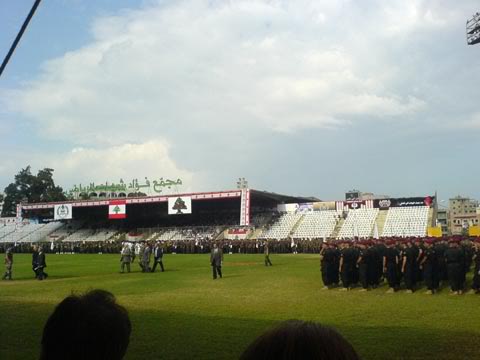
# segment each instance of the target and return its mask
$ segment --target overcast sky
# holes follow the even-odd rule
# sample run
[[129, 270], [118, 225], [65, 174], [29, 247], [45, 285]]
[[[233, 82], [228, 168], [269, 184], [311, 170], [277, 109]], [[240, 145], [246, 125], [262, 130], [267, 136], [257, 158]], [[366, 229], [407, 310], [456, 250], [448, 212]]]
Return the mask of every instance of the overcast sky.
[[[438, 192], [441, 199], [460, 194], [480, 199], [480, 97], [480, 46], [466, 46], [464, 22], [480, 9], [479, 1], [352, 1], [233, 1], [51, 0], [43, 2], [0, 81], [0, 189], [9, 184], [19, 169], [29, 164], [36, 170], [45, 167], [55, 168], [55, 180], [67, 190], [74, 184], [140, 178], [183, 178], [185, 191], [234, 189], [237, 177], [245, 177], [254, 189], [340, 200], [346, 190], [355, 189], [394, 196], [421, 196]], [[0, 54], [2, 60], [34, 0], [0, 1]]]

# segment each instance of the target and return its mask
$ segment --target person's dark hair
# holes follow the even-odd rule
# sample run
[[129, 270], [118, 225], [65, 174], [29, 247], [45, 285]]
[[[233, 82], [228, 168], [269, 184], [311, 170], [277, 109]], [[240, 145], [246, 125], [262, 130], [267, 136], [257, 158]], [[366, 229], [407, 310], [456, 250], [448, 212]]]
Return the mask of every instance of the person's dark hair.
[[108, 359], [115, 360], [123, 358], [128, 347], [131, 330], [131, 325], [127, 310], [123, 307], [117, 304], [114, 295], [104, 290], [92, 290], [83, 295], [70, 295], [58, 304], [46, 323], [43, 331], [40, 360], [84, 360]]
[[353, 347], [345, 338], [332, 328], [323, 326], [313, 322], [307, 322], [295, 320], [289, 320], [266, 332], [251, 343], [241, 356], [239, 360], [269, 360], [278, 359], [287, 360], [302, 359], [306, 360], [315, 359], [358, 360], [359, 357]]

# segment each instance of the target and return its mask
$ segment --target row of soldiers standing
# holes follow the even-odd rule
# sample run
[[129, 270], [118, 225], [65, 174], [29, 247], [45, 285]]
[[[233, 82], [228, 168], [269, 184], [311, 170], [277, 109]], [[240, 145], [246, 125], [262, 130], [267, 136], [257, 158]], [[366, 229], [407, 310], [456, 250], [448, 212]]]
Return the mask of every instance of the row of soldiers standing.
[[374, 240], [325, 242], [320, 252], [322, 279], [326, 290], [339, 286], [341, 280], [343, 290], [349, 290], [360, 283], [362, 292], [378, 287], [385, 279], [388, 283], [389, 288], [387, 292], [392, 293], [398, 291], [403, 283], [407, 293], [413, 293], [423, 280], [427, 289], [426, 294], [433, 294], [438, 291], [442, 283], [448, 283], [452, 294], [462, 294], [465, 288], [466, 276], [474, 261], [474, 273], [472, 287], [472, 293], [480, 293], [480, 239], [476, 239], [473, 243], [468, 239], [463, 241], [455, 238], [449, 240], [441, 239], [403, 239], [382, 241]]

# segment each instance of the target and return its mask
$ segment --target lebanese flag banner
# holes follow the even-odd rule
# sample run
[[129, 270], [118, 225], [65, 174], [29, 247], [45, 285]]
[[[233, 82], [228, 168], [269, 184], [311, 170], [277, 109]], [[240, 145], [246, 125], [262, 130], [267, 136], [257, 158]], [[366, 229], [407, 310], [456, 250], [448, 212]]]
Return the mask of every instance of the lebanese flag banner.
[[126, 218], [126, 200], [113, 200], [109, 202], [109, 209], [108, 218], [111, 219], [122, 219]]

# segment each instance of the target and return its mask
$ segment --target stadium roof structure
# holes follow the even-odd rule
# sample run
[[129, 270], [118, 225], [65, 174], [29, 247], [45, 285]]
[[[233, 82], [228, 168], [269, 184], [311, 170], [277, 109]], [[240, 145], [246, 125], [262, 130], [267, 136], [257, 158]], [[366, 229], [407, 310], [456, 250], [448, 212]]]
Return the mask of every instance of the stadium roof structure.
[[[34, 203], [22, 204], [22, 210], [31, 210], [50, 209], [60, 204], [72, 204], [73, 207], [86, 207], [107, 206], [111, 200], [125, 200], [126, 204], [145, 204], [152, 203], [167, 202], [170, 197], [191, 197], [192, 201], [199, 200], [207, 200], [239, 198], [242, 196], [242, 190], [237, 189], [228, 191], [208, 192], [191, 193], [173, 194], [158, 196], [130, 197], [124, 198], [113, 198], [82, 200], [75, 200], [58, 202], [38, 203]], [[314, 197], [307, 197], [288, 195], [284, 195], [271, 192], [249, 189], [251, 201], [262, 203], [307, 203], [321, 200]]]
[[478, 12], [469, 20], [468, 20], [466, 24], [467, 40], [468, 45], [474, 45], [480, 43], [480, 13]]
[[[298, 203], [309, 203], [320, 200], [315, 198], [284, 195], [271, 192], [248, 189], [237, 189], [228, 191], [188, 193], [153, 196], [117, 198], [98, 198], [90, 200], [74, 200], [59, 202], [20, 204], [17, 208], [17, 218], [20, 222], [23, 218], [40, 217], [46, 219], [62, 220], [93, 216], [103, 217], [101, 207], [108, 208], [120, 200], [131, 210], [128, 218], [134, 221], [140, 217], [156, 219], [170, 212], [169, 206], [165, 206], [170, 200], [181, 197], [183, 201], [188, 197], [192, 204], [195, 204], [195, 213], [207, 209], [216, 209], [220, 212], [227, 209], [239, 213], [239, 226], [249, 226], [251, 218], [251, 209], [275, 209], [279, 204]], [[73, 210], [68, 217], [56, 217], [61, 205], [66, 205]]]

